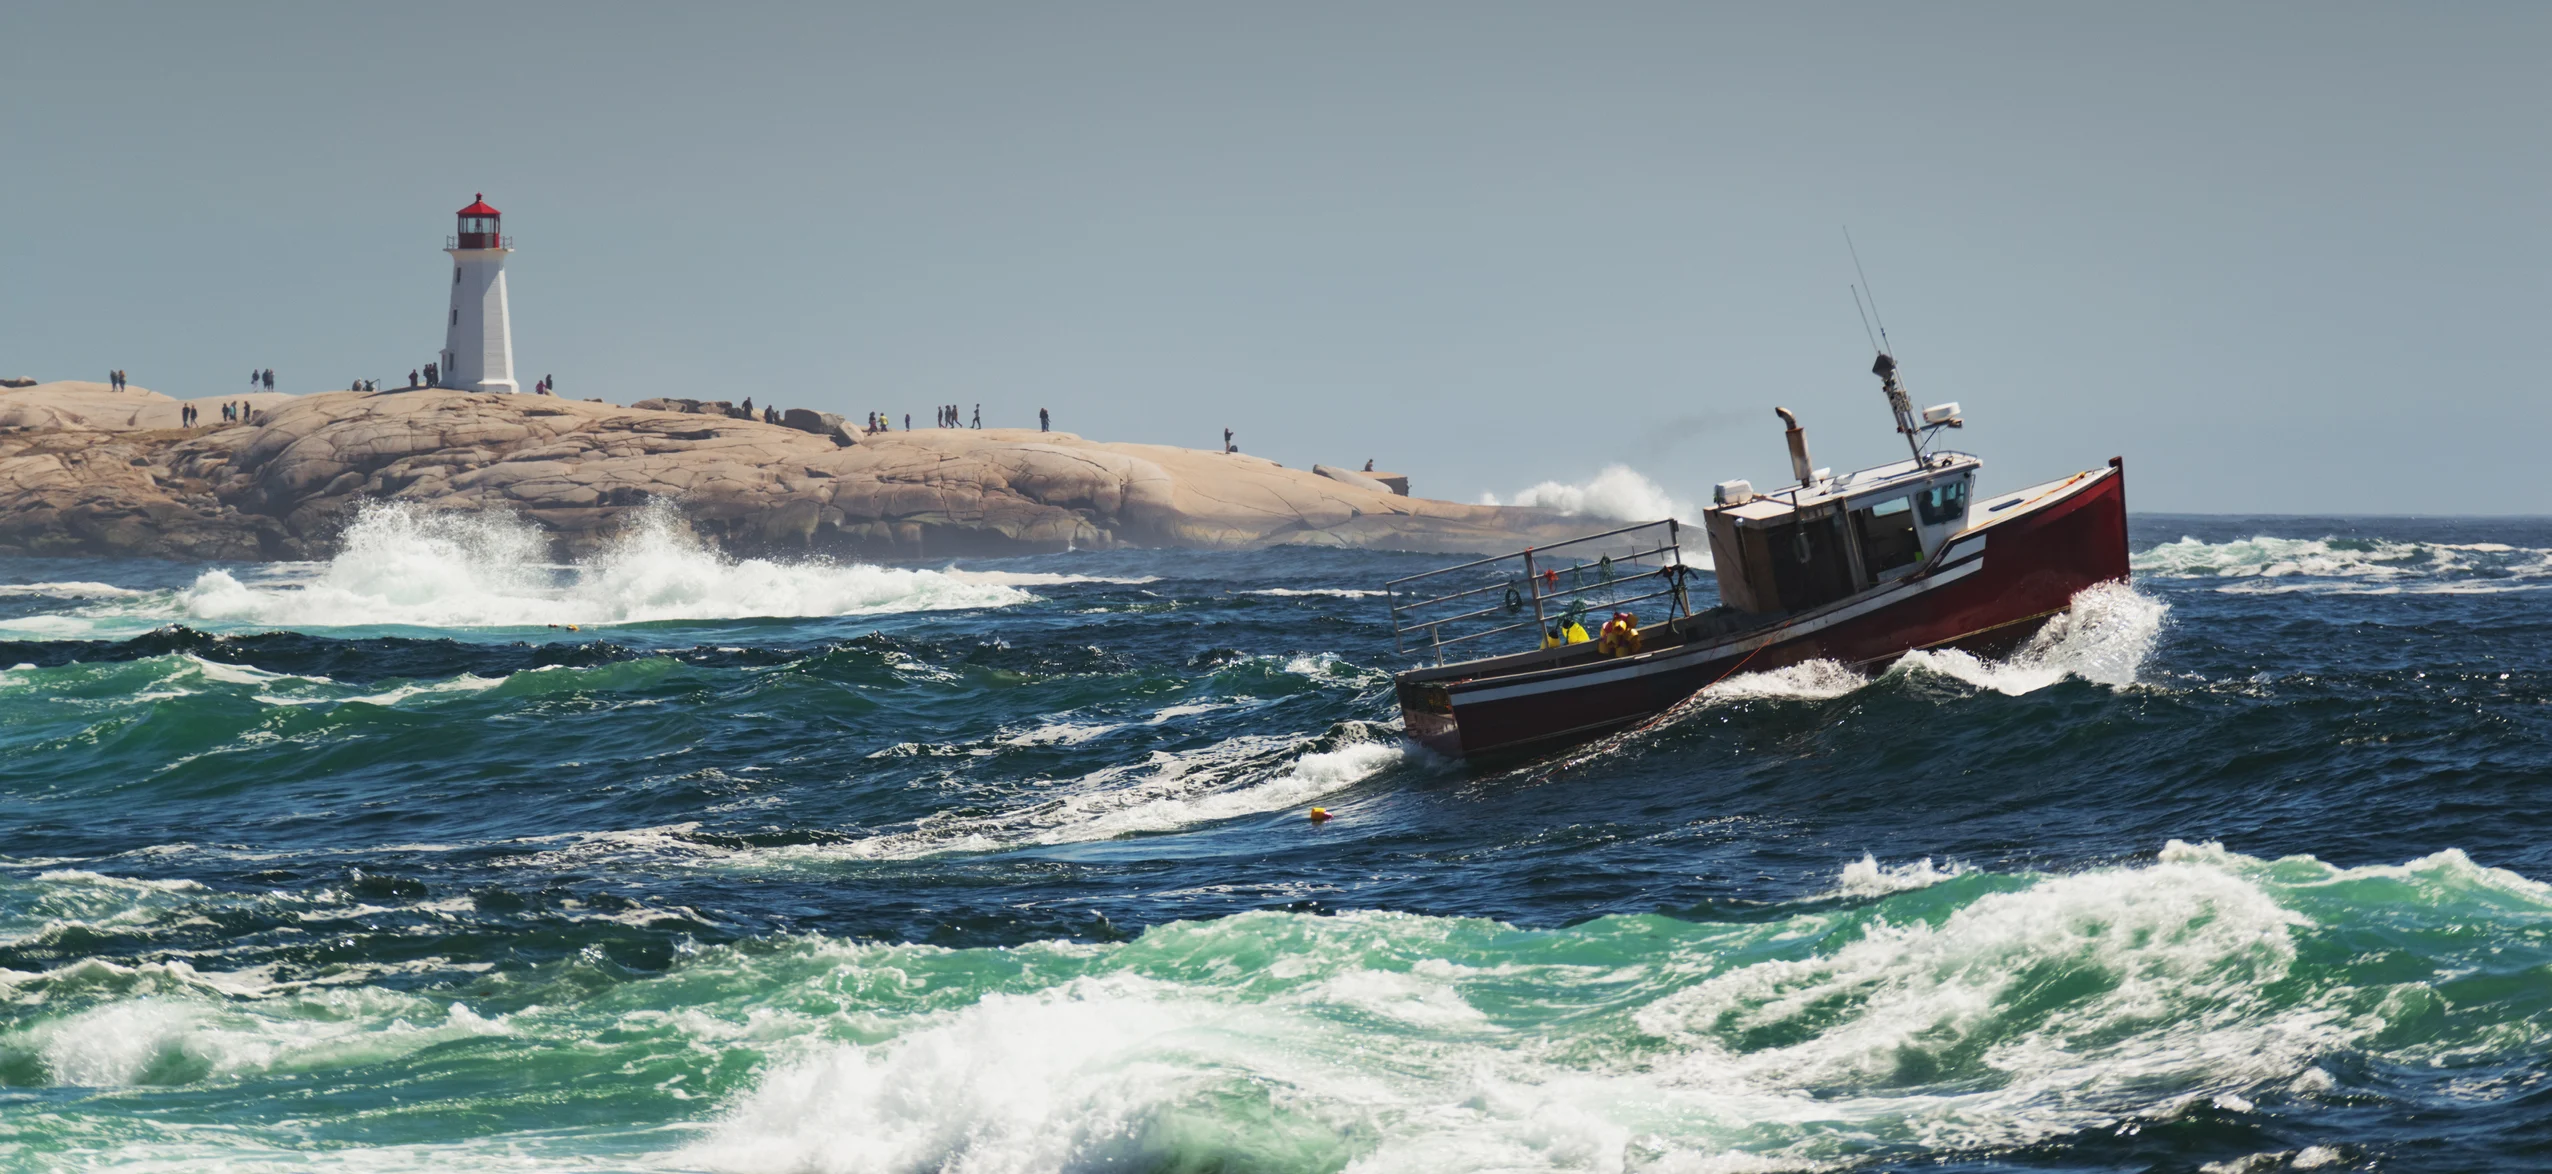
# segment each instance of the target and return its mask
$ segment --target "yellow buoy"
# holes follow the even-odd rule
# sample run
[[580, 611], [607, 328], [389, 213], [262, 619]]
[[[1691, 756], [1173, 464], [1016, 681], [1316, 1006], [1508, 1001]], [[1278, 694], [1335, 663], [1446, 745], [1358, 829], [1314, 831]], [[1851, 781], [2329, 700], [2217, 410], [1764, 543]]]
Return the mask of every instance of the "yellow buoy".
[[1314, 806], [1309, 810], [1308, 817], [1314, 823], [1326, 822], [1332, 818], [1331, 814], [1323, 807]]

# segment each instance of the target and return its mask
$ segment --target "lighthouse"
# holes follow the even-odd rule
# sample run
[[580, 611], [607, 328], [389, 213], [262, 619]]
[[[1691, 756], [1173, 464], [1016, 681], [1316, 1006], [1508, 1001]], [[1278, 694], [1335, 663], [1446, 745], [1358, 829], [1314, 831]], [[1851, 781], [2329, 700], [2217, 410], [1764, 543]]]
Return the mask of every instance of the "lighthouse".
[[519, 391], [514, 375], [504, 262], [511, 249], [511, 238], [501, 234], [501, 214], [480, 196], [457, 213], [457, 234], [446, 242], [453, 264], [446, 342], [440, 359], [441, 385], [472, 390], [511, 393]]

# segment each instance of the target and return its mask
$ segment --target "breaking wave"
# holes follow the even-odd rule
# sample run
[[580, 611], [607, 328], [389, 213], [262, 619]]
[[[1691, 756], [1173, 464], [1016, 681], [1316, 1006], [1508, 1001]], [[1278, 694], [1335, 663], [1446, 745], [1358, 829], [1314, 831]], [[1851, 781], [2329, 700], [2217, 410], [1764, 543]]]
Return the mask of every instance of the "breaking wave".
[[2539, 589], [2552, 583], [2552, 550], [2495, 543], [2435, 543], [2329, 537], [2314, 539], [2259, 536], [2224, 542], [2205, 542], [2188, 536], [2132, 555], [2131, 566], [2135, 574], [2161, 578], [2227, 580], [2217, 589], [2232, 593], [2467, 594]]
[[[2139, 670], [2154, 651], [2168, 617], [2169, 605], [2124, 583], [2102, 583], [2077, 592], [2068, 611], [2050, 620], [2018, 651], [1997, 660], [1958, 650], [1915, 650], [1900, 659], [1881, 676], [1925, 674], [1953, 679], [1974, 687], [2015, 696], [2041, 690], [2069, 678], [2115, 687], [2135, 685]], [[1851, 693], [1875, 680], [1839, 663], [1820, 659], [1773, 670], [1735, 675], [1704, 690], [1703, 700], [1729, 701], [1755, 699], [1822, 700]]]
[[2102, 583], [2077, 592], [2068, 611], [2050, 620], [2016, 653], [1995, 661], [1957, 650], [1919, 650], [1905, 655], [1891, 671], [1914, 673], [1926, 672], [1954, 678], [1972, 686], [2016, 696], [2045, 688], [2069, 677], [2112, 687], [2131, 686], [2159, 640], [2170, 606], [2123, 583]]
[[[954, 852], [986, 852], [1018, 847], [1087, 842], [1170, 831], [1302, 806], [1353, 786], [1407, 760], [1413, 752], [1393, 731], [1349, 722], [1337, 735], [1319, 740], [1247, 734], [1193, 750], [1152, 752], [1145, 761], [1106, 767], [1075, 779], [1039, 785], [1014, 806], [990, 813], [969, 810], [935, 813], [909, 828], [837, 846], [786, 851], [780, 854], [869, 859], [904, 859]], [[1072, 745], [1105, 735], [1111, 728], [1061, 722], [1008, 738], [1011, 745]]]
[[[1506, 505], [1552, 509], [1565, 514], [1634, 522], [1692, 516], [1688, 507], [1675, 501], [1661, 485], [1626, 465], [1613, 464], [1583, 483], [1571, 484], [1546, 480], [1517, 493]], [[1502, 504], [1494, 493], [1482, 495], [1481, 504]]]
[[548, 535], [514, 516], [426, 510], [407, 503], [367, 503], [344, 534], [341, 552], [324, 564], [297, 564], [246, 578], [227, 570], [206, 571], [185, 589], [96, 605], [79, 612], [81, 634], [111, 620], [184, 621], [201, 626], [326, 627], [403, 626], [466, 629], [638, 623], [660, 621], [851, 615], [1007, 606], [1035, 598], [1016, 586], [935, 571], [813, 560], [788, 562], [727, 557], [692, 535], [671, 503], [659, 501], [634, 516], [633, 524], [603, 551], [574, 565], [551, 564]]
[[[1268, 912], [1162, 926], [1120, 947], [1031, 946], [995, 968], [997, 990], [954, 1004], [929, 992], [986, 963], [925, 948], [821, 947], [816, 990], [881, 989], [851, 1038], [819, 1042], [779, 1059], [680, 1160], [727, 1172], [1351, 1167], [1358, 1170], [1805, 1169], [1903, 1155], [2023, 1145], [2131, 1119], [2170, 1119], [2213, 1097], [2327, 1095], [2334, 1084], [2316, 1060], [2349, 1049], [2405, 1064], [2477, 1047], [2510, 1059], [2541, 1043], [2541, 1027], [2506, 1031], [2534, 1002], [2511, 988], [2468, 1017], [2442, 1018], [2434, 990], [2476, 963], [2510, 978], [2542, 960], [2539, 945], [2506, 959], [2464, 923], [2474, 915], [2511, 929], [2552, 914], [2544, 887], [2446, 852], [2393, 868], [2339, 869], [2305, 857], [2269, 862], [2173, 841], [2152, 864], [2061, 876], [1940, 874], [1873, 892], [1866, 908], [1733, 925], [1615, 916], [1565, 930], [1523, 931], [1485, 922], [1374, 913], [1321, 918]], [[2356, 925], [2398, 925], [2381, 957], [2350, 945]]]
[[[2147, 862], [2056, 875], [1857, 863], [1842, 874], [1853, 905], [1812, 904], [1724, 922], [1622, 914], [1555, 929], [1411, 914], [1255, 912], [1154, 926], [1131, 940], [956, 949], [788, 934], [679, 952], [662, 971], [611, 976], [581, 963], [521, 971], [479, 999], [408, 988], [397, 965], [292, 981], [171, 961], [0, 972], [0, 1068], [18, 1088], [126, 1090], [152, 1084], [215, 1103], [257, 1103], [315, 1080], [383, 1099], [381, 1142], [340, 1155], [380, 1170], [589, 1166], [595, 1155], [543, 1150], [566, 1135], [536, 1128], [437, 1145], [429, 1127], [456, 1112], [492, 1113], [485, 1089], [546, 1103], [590, 1095], [596, 1072], [623, 1072], [642, 1086], [605, 1164], [757, 1174], [951, 1170], [996, 1174], [1064, 1169], [1769, 1170], [1902, 1163], [2274, 1103], [2348, 1102], [2389, 1069], [2528, 1073], [2549, 1040], [2539, 987], [2552, 888], [2445, 851], [2397, 865], [2341, 868], [2304, 855], [2272, 861], [2174, 840]], [[55, 870], [0, 882], [0, 908], [133, 922], [201, 916], [265, 897]], [[299, 1168], [293, 1121], [158, 1131], [81, 1137], [99, 1164], [128, 1168]], [[31, 1112], [0, 1121], [0, 1143], [63, 1143], [64, 1118]]]
[[1973, 688], [2017, 696], [2044, 689], [2070, 678], [2115, 688], [2136, 685], [2138, 672], [2159, 641], [2170, 606], [2125, 583], [2099, 583], [2076, 594], [2068, 611], [2045, 624], [2020, 650], [2002, 659], [1989, 659], [1959, 650], [1919, 650], [1906, 654], [1875, 678], [1833, 660], [1812, 660], [1768, 670], [1735, 673], [1708, 686], [1651, 721], [1602, 738], [1557, 760], [1563, 770], [1630, 750], [1655, 729], [1676, 726], [1721, 706], [1752, 701], [1822, 701], [1849, 695], [1882, 680], [1927, 677], [1951, 679]]

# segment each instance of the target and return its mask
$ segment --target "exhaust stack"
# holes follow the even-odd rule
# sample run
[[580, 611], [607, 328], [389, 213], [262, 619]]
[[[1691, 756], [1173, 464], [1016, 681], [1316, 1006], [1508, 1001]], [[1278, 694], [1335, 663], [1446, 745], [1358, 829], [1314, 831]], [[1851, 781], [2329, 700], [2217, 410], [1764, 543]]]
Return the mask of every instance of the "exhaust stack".
[[1793, 467], [1793, 473], [1801, 487], [1813, 486], [1815, 480], [1804, 431], [1791, 411], [1784, 407], [1776, 407], [1775, 411], [1787, 425], [1785, 435]]

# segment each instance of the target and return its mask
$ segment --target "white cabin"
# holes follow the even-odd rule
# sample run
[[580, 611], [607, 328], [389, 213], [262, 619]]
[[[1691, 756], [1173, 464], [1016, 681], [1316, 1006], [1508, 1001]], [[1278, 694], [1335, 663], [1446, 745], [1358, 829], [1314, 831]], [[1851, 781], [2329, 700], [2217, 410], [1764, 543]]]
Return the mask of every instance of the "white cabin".
[[1967, 454], [1939, 452], [1834, 478], [1819, 469], [1804, 479], [1809, 483], [1757, 496], [1746, 482], [1724, 482], [1704, 518], [1723, 605], [1751, 614], [1791, 613], [1824, 604], [1915, 573], [1967, 525], [1973, 481], [1982, 461]]

